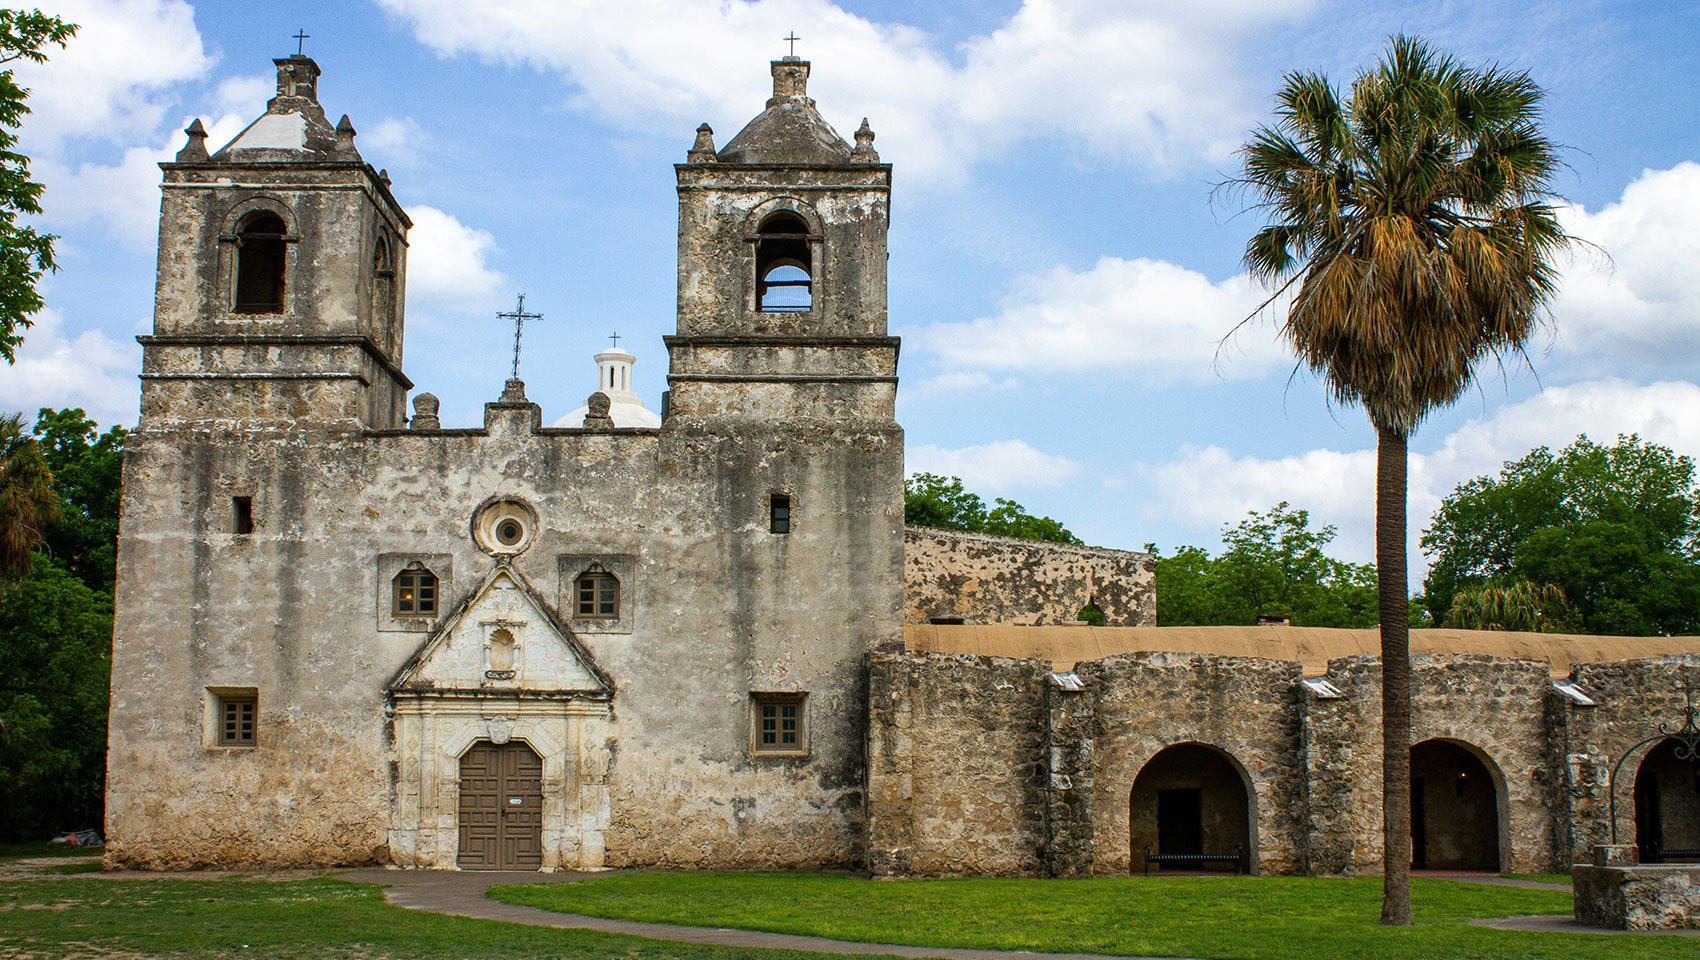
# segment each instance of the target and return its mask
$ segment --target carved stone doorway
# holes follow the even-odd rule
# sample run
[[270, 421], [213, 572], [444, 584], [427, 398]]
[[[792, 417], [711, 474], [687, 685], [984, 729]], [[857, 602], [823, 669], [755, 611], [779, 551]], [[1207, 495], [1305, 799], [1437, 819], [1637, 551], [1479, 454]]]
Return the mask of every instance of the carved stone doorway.
[[542, 866], [542, 760], [527, 744], [515, 740], [501, 745], [482, 740], [471, 747], [460, 759], [459, 843], [458, 864], [463, 869], [501, 869], [536, 870]]

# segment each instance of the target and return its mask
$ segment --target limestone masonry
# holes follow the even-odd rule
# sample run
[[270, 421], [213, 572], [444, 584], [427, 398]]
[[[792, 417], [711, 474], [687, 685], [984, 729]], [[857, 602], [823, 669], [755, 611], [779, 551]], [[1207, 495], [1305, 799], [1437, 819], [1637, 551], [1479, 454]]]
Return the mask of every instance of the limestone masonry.
[[[1380, 866], [1379, 671], [1372, 631], [1157, 628], [1151, 555], [903, 527], [903, 432], [894, 419], [899, 342], [886, 332], [890, 176], [867, 122], [846, 142], [823, 120], [805, 91], [811, 64], [791, 57], [772, 63], [773, 99], [722, 149], [705, 124], [678, 166], [678, 327], [666, 338], [669, 389], [653, 412], [631, 388], [632, 352], [603, 351], [586, 405], [549, 426], [518, 378], [507, 381], [477, 427], [447, 426], [402, 370], [409, 217], [356, 146], [352, 122], [330, 123], [318, 99], [319, 66], [301, 55], [276, 60], [278, 88], [264, 115], [215, 152], [198, 122], [164, 175], [155, 324], [143, 343], [141, 419], [126, 445], [109, 744], [107, 865], [132, 868], [386, 864], [407, 868], [838, 867], [889, 875], [1087, 876], [1205, 864], [1268, 873], [1354, 874]], [[1700, 855], [1700, 774], [1668, 741], [1646, 741], [1658, 719], [1681, 719], [1683, 682], [1700, 680], [1700, 639], [1543, 637], [1440, 632], [1415, 638], [1414, 861], [1437, 869], [1560, 870], [1610, 836], [1608, 770], [1623, 760], [1615, 824], [1648, 861]], [[1103, 613], [1103, 628], [1077, 624], [1086, 607]]]

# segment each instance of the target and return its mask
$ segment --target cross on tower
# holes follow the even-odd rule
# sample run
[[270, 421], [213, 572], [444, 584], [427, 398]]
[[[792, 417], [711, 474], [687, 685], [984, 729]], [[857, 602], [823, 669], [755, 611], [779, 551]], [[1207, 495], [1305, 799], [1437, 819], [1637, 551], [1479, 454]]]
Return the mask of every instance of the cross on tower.
[[304, 55], [304, 40], [311, 38], [311, 35], [305, 34], [304, 28], [299, 28], [297, 34], [291, 37], [298, 40], [298, 49], [297, 56]]
[[788, 57], [795, 58], [795, 42], [803, 38], [796, 36], [793, 29], [786, 38], [781, 38], [789, 44]]
[[518, 296], [518, 300], [515, 310], [511, 312], [498, 312], [497, 317], [503, 319], [512, 319], [515, 323], [515, 338], [512, 379], [517, 380], [520, 355], [521, 338], [523, 323], [528, 320], [543, 320], [543, 315], [536, 313], [527, 313], [524, 309], [524, 303], [525, 295], [521, 292]]
[[612, 333], [610, 337], [613, 346], [616, 350], [618, 346], [618, 341], [620, 337], [617, 332]]

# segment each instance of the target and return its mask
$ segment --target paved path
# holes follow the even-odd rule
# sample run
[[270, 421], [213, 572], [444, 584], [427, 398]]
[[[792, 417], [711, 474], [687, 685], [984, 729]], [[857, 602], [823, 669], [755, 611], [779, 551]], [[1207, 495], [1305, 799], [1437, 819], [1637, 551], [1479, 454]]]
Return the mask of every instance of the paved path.
[[1474, 872], [1424, 871], [1413, 871], [1412, 876], [1418, 878], [1439, 879], [1495, 886], [1503, 886], [1528, 889], [1572, 892], [1572, 885], [1568, 884], [1517, 878], [1502, 877], [1495, 874]]
[[386, 901], [408, 909], [547, 927], [578, 929], [672, 941], [743, 948], [763, 948], [838, 954], [965, 960], [1155, 960], [1093, 954], [1045, 953], [867, 943], [776, 933], [611, 920], [508, 904], [489, 899], [486, 892], [494, 884], [555, 882], [610, 875], [563, 872], [547, 875], [534, 872], [365, 870], [338, 874], [344, 880], [385, 885]]
[[1601, 935], [1665, 936], [1700, 937], [1700, 929], [1641, 931], [1616, 930], [1585, 925], [1578, 922], [1571, 917], [1559, 915], [1535, 915], [1472, 920], [1473, 925], [1509, 930], [1543, 932], [1579, 933]]

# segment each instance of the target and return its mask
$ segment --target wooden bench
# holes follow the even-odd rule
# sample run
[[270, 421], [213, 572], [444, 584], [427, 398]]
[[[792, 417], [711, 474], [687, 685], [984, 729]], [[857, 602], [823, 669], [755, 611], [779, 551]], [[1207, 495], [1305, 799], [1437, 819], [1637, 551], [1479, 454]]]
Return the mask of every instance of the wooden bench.
[[1163, 865], [1168, 864], [1179, 866], [1204, 866], [1208, 864], [1232, 864], [1235, 876], [1242, 875], [1243, 847], [1237, 845], [1233, 854], [1153, 854], [1150, 846], [1145, 846], [1145, 876], [1149, 876], [1153, 864]]

